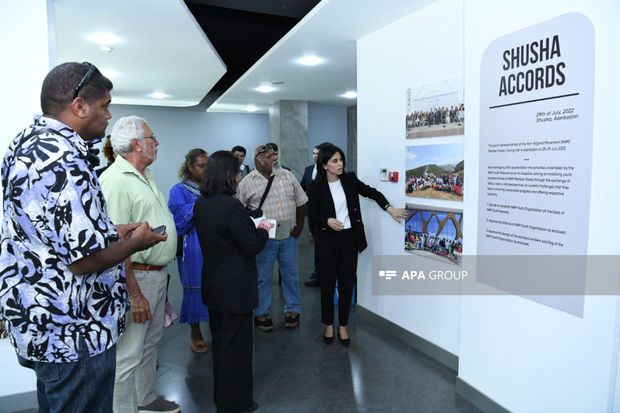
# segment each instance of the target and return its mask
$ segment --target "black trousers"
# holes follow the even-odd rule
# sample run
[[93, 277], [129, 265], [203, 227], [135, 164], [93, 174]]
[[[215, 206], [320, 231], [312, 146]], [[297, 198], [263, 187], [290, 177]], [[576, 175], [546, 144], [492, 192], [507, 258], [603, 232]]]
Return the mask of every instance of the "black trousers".
[[251, 407], [253, 403], [253, 321], [252, 312], [239, 314], [227, 314], [209, 309], [210, 327], [212, 338], [212, 345], [214, 384], [214, 399], [218, 413], [241, 412]]
[[[309, 216], [307, 217], [308, 227], [314, 243], [316, 244], [315, 228], [314, 223], [310, 220]], [[314, 265], [313, 272], [311, 275], [311, 279], [314, 279], [319, 278], [318, 273], [318, 262], [316, 253], [315, 252], [314, 259]]]
[[358, 254], [352, 230], [348, 229], [337, 232], [322, 232], [319, 236], [317, 241], [322, 243], [321, 248], [322, 253], [318, 257], [318, 266], [321, 285], [321, 300], [322, 322], [327, 325], [334, 324], [334, 295], [336, 280], [338, 284], [338, 318], [340, 326], [346, 326], [348, 322], [357, 265]]

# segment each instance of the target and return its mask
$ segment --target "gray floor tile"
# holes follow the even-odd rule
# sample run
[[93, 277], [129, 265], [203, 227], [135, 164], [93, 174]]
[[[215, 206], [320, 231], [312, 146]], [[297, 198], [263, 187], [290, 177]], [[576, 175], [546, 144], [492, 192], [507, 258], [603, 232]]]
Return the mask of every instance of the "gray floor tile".
[[[356, 319], [354, 310], [349, 325], [353, 345], [346, 350], [336, 340], [328, 347], [322, 342], [323, 327], [320, 321], [320, 296], [318, 287], [306, 287], [303, 283], [311, 273], [311, 251], [308, 246], [300, 248], [300, 285], [302, 297], [301, 323], [297, 329], [289, 330], [283, 327], [284, 318], [282, 313], [283, 297], [275, 276], [271, 313], [275, 326], [274, 331], [267, 333], [255, 330], [254, 339], [254, 398], [260, 405], [259, 412], [424, 412], [478, 412], [476, 408], [454, 393], [456, 373], [422, 353]], [[194, 354], [189, 347], [189, 326], [176, 323], [165, 331], [159, 349], [158, 393], [181, 404], [183, 413], [215, 412], [212, 397], [212, 353]], [[169, 297], [175, 309], [180, 308], [182, 290], [175, 271], [170, 284]], [[208, 324], [202, 324], [203, 336], [210, 343]]]

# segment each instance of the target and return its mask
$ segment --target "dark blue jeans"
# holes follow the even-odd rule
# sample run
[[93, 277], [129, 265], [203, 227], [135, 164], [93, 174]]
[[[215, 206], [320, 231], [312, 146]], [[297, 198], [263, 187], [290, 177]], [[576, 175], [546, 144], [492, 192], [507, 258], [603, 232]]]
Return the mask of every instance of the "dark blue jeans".
[[71, 363], [54, 363], [31, 361], [18, 356], [18, 361], [22, 366], [33, 369], [37, 377], [37, 395], [40, 413], [71, 413], [94, 412], [108, 413], [112, 411], [112, 406], [116, 361], [116, 345], [94, 357], [90, 357], [84, 339], [80, 337], [79, 346], [79, 361]]

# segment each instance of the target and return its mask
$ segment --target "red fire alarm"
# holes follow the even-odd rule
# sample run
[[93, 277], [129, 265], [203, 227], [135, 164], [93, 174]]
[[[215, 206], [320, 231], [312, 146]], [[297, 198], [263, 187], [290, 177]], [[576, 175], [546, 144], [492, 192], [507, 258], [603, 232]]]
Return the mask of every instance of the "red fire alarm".
[[392, 172], [389, 172], [388, 177], [388, 178], [390, 182], [398, 182], [398, 172], [396, 171]]

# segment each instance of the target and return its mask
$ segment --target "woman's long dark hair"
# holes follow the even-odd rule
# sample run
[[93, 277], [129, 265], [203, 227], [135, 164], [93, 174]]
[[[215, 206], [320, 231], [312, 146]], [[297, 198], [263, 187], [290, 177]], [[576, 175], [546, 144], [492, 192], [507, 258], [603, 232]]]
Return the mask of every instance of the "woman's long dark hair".
[[317, 174], [315, 179], [312, 183], [322, 184], [327, 182], [327, 175], [326, 171], [324, 167], [328, 162], [334, 154], [339, 153], [342, 159], [343, 163], [343, 170], [346, 165], [346, 161], [344, 153], [340, 148], [332, 144], [321, 144], [317, 158]]
[[220, 150], [212, 154], [207, 163], [201, 180], [200, 189], [203, 196], [208, 197], [218, 194], [234, 195], [236, 193], [237, 183], [236, 177], [240, 170], [239, 160], [229, 151]]

